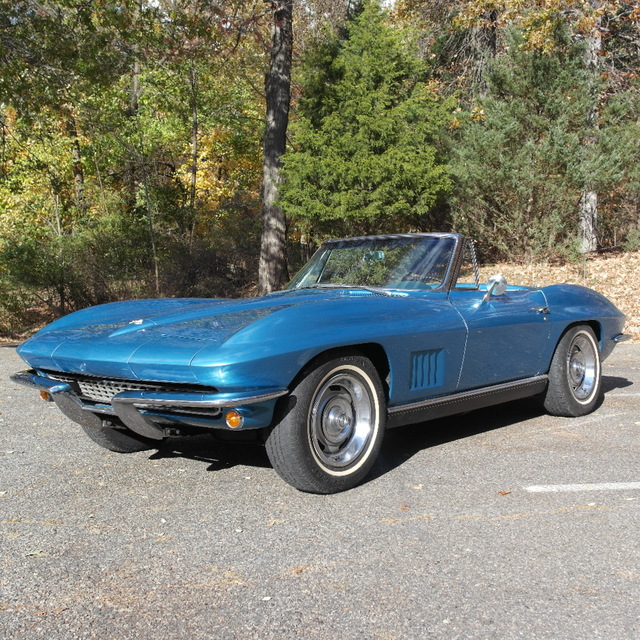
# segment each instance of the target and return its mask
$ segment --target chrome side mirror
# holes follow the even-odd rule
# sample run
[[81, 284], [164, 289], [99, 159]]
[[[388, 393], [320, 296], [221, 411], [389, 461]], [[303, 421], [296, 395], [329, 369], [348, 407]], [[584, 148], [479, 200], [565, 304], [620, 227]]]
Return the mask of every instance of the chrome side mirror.
[[501, 274], [497, 274], [490, 277], [487, 286], [487, 291], [483, 299], [484, 302], [488, 301], [492, 296], [500, 296], [506, 291], [507, 287], [507, 281], [505, 277]]

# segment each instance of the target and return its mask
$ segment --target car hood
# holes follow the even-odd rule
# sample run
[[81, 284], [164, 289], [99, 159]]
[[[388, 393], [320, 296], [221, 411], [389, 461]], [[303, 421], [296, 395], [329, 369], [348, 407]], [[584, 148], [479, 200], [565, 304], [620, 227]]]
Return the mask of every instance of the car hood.
[[[164, 380], [183, 383], [202, 383], [202, 376], [195, 370], [212, 362], [211, 354], [223, 352], [216, 364], [230, 364], [239, 351], [254, 353], [267, 348], [263, 345], [268, 342], [271, 349], [277, 340], [286, 343], [293, 324], [299, 331], [307, 329], [305, 322], [314, 322], [320, 312], [300, 310], [307, 305], [320, 306], [330, 315], [343, 314], [345, 302], [362, 302], [366, 299], [391, 300], [389, 296], [364, 291], [344, 289], [283, 292], [259, 298], [234, 300], [224, 299], [174, 299], [142, 300], [107, 304], [78, 311], [53, 322], [20, 346], [18, 350], [23, 359], [33, 368], [116, 378], [138, 378], [144, 380]], [[284, 313], [289, 321], [276, 321], [271, 318]], [[233, 350], [220, 348], [233, 340]], [[369, 311], [363, 311], [363, 317], [370, 317]]]
[[221, 344], [231, 336], [253, 322], [301, 301], [261, 298], [236, 300], [214, 299], [173, 299], [141, 300], [107, 304], [78, 311], [53, 322], [20, 346], [17, 351], [32, 367], [115, 377], [137, 377], [135, 371], [136, 353], [149, 360], [151, 350], [158, 353], [154, 357], [174, 366], [183, 367], [205, 346], [214, 347]]

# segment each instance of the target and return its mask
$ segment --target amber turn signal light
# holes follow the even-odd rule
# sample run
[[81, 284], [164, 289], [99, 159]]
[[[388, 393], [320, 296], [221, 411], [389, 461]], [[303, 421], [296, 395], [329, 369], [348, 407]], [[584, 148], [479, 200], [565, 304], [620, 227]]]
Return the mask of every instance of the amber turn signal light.
[[229, 428], [235, 429], [239, 428], [243, 425], [244, 419], [242, 415], [236, 410], [232, 409], [227, 412], [225, 418], [226, 423]]

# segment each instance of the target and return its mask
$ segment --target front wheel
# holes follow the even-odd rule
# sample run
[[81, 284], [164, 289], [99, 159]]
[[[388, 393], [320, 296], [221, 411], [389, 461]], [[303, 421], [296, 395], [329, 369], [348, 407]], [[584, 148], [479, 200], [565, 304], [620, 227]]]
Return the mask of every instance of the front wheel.
[[571, 417], [586, 415], [596, 407], [601, 395], [601, 365], [598, 344], [594, 332], [589, 326], [581, 325], [569, 329], [560, 340], [553, 357], [549, 373], [549, 383], [544, 403], [546, 410], [553, 415]]
[[302, 491], [325, 494], [346, 490], [358, 484], [369, 472], [378, 454], [384, 434], [386, 410], [381, 382], [375, 367], [367, 358], [355, 352], [350, 352], [339, 357], [324, 356], [306, 369], [299, 377], [290, 394], [278, 408], [275, 425], [266, 442], [267, 453], [276, 472], [288, 483]]

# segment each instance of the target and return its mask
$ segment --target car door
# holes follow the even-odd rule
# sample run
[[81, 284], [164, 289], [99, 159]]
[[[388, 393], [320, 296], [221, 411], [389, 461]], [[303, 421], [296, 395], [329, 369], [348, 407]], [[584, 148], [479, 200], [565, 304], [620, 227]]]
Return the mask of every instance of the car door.
[[541, 290], [521, 287], [510, 288], [501, 295], [491, 295], [485, 301], [486, 290], [462, 287], [453, 289], [449, 295], [449, 300], [467, 325], [467, 343], [458, 386], [459, 391], [534, 376], [546, 371], [548, 355], [548, 344], [550, 337], [547, 302]]

